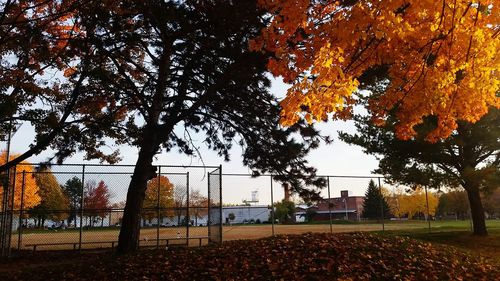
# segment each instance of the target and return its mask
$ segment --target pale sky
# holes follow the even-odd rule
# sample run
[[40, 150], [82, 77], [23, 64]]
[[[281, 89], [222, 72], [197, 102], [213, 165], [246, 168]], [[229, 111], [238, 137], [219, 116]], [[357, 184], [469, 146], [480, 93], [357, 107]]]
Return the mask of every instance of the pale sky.
[[[369, 176], [378, 165], [378, 161], [372, 156], [364, 154], [361, 148], [345, 144], [336, 137], [339, 130], [351, 132], [355, 130], [352, 122], [331, 122], [317, 124], [317, 128], [324, 134], [329, 135], [335, 140], [331, 145], [321, 144], [319, 148], [311, 152], [307, 158], [310, 164], [318, 169], [318, 175], [342, 175]], [[259, 204], [270, 204], [270, 181], [269, 177], [255, 179], [236, 177], [223, 177], [223, 194], [225, 203], [240, 203], [242, 199], [250, 199], [251, 190], [259, 190]], [[225, 162], [215, 153], [205, 148], [201, 142], [199, 145], [205, 165], [214, 166], [223, 165], [223, 173], [249, 173], [248, 169], [242, 165], [241, 148], [236, 144], [231, 151], [231, 162]], [[368, 179], [331, 179], [331, 197], [336, 197], [340, 195], [340, 190], [346, 189], [351, 191], [353, 195], [363, 195], [368, 183]], [[158, 155], [155, 163], [165, 165], [200, 165], [204, 164], [198, 159], [179, 154], [174, 148], [174, 151]], [[11, 152], [16, 153], [23, 152], [33, 139], [33, 130], [25, 123], [12, 138]], [[206, 177], [201, 176], [208, 172], [201, 169], [197, 172], [191, 172], [191, 189], [199, 189], [202, 193], [206, 193]], [[137, 149], [132, 147], [120, 147], [123, 159], [119, 164], [134, 164], [137, 156]], [[280, 98], [286, 94], [287, 85], [274, 78], [271, 92]], [[49, 150], [31, 158], [29, 162], [36, 163], [44, 160], [52, 154]], [[77, 154], [69, 159], [64, 163], [83, 163], [83, 154]], [[275, 182], [274, 201], [282, 200], [283, 192]], [[125, 193], [124, 184], [119, 191], [115, 191], [115, 202], [124, 199]], [[0, 151], [6, 148], [6, 143], [1, 143]], [[186, 182], [180, 178], [171, 181]], [[322, 194], [326, 197], [326, 189]]]

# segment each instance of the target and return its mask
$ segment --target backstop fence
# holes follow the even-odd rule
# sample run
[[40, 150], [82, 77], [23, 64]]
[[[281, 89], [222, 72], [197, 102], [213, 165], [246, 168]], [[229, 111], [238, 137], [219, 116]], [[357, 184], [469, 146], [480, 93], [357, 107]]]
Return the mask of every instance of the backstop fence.
[[[412, 229], [431, 229], [430, 216], [434, 217], [427, 201], [413, 217], [399, 217], [395, 214], [401, 203], [394, 194], [384, 194], [391, 208], [392, 218], [388, 217], [381, 200], [370, 221], [363, 214], [364, 194], [372, 180], [379, 193], [393, 192], [393, 187], [385, 183], [383, 176], [348, 176], [336, 175], [323, 176], [327, 185], [319, 191], [321, 199], [314, 202], [304, 202], [286, 188], [271, 175], [253, 176], [249, 174], [222, 173], [222, 166], [173, 166], [157, 165], [157, 176], [148, 182], [141, 217], [140, 246], [157, 248], [174, 245], [194, 246], [236, 239], [250, 239], [283, 234], [295, 234], [307, 232], [332, 232], [373, 231]], [[19, 165], [2, 176], [3, 187], [0, 191], [0, 244], [3, 256], [7, 256], [13, 250], [48, 250], [110, 248], [116, 247], [127, 192], [134, 167], [126, 165], [86, 165]], [[285, 202], [294, 202], [293, 207]]]
[[[0, 191], [0, 244], [2, 256], [9, 255], [12, 250], [76, 249], [74, 250], [116, 246], [125, 204], [126, 196], [134, 166], [124, 165], [53, 165], [49, 166], [20, 164], [3, 175], [3, 185]], [[149, 247], [162, 247], [179, 244], [186, 245], [201, 245], [210, 242], [221, 243], [221, 230], [217, 234], [213, 229], [221, 229], [221, 201], [220, 192], [222, 179], [220, 166], [176, 166], [156, 165], [157, 176], [148, 181], [141, 217], [141, 227], [138, 245]], [[214, 198], [209, 198], [209, 194], [213, 194]]]

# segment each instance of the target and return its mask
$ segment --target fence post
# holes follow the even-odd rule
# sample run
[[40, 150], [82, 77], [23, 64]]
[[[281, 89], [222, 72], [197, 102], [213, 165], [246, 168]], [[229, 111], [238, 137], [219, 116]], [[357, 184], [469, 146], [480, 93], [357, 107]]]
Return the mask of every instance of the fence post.
[[430, 217], [429, 206], [428, 195], [427, 186], [424, 186], [425, 190], [426, 200], [427, 218], [428, 226], [428, 231], [431, 232], [431, 226]]
[[85, 165], [82, 165], [82, 182], [81, 189], [80, 208], [80, 217], [79, 236], [79, 251], [83, 250], [82, 249], [82, 241], [83, 221], [83, 217], [84, 199], [84, 195], [85, 175]]
[[11, 191], [11, 198], [10, 209], [7, 226], [9, 230], [8, 231], [7, 243], [8, 249], [8, 257], [10, 257], [12, 248], [11, 242], [12, 238], [12, 229], [13, 225], [14, 217], [13, 218], [15, 207], [14, 205], [15, 201], [15, 189], [16, 185], [17, 167], [15, 167], [13, 173], [13, 177]]
[[272, 232], [272, 236], [275, 236], [275, 214], [274, 207], [273, 190], [273, 177], [274, 176], [270, 175], [271, 185], [270, 184], [271, 192], [271, 214]]
[[186, 175], [186, 190], [187, 200], [186, 205], [187, 203], [186, 214], [186, 245], [189, 246], [189, 239], [190, 235], [189, 231], [190, 219], [190, 214], [189, 210], [190, 206], [190, 201], [189, 182], [189, 172], [187, 172]]
[[[10, 244], [7, 244], [8, 238], [10, 243], [11, 230], [12, 230], [11, 224], [8, 224], [8, 208], [10, 185], [10, 173], [11, 167], [6, 172], [6, 176], [5, 181], [3, 185], [4, 190], [3, 191], [2, 204], [0, 214], [1, 212], [0, 231], [0, 251], [1, 249], [0, 257], [5, 257], [10, 253], [6, 247], [10, 248]], [[10, 159], [10, 150], [12, 134], [12, 117], [9, 124], [9, 129], [7, 141], [6, 160], [6, 164]], [[14, 169], [16, 168], [14, 165]]]
[[20, 204], [19, 221], [18, 240], [18, 250], [22, 249], [21, 248], [22, 240], [22, 234], [23, 228], [22, 221], [24, 205], [24, 201], [25, 183], [25, 170], [23, 170], [22, 175], [22, 179]]
[[208, 242], [210, 243], [212, 242], [211, 231], [211, 224], [212, 226], [211, 217], [211, 200], [212, 202], [211, 193], [211, 192], [210, 173], [211, 172], [207, 172], [207, 176], [208, 198], [208, 219], [207, 223], [208, 231]]
[[220, 234], [219, 232], [220, 238], [220, 244], [222, 244], [223, 238], [223, 215], [222, 208], [223, 210], [222, 193], [222, 165], [220, 165], [219, 168], [219, 201], [220, 207], [219, 205], [220, 217]]
[[379, 191], [380, 199], [381, 215], [382, 231], [385, 231], [384, 216], [383, 198], [381, 187], [381, 182], [380, 177], [376, 178], [378, 179]]
[[160, 209], [161, 203], [161, 195], [160, 191], [161, 185], [161, 167], [159, 164], [158, 169], [158, 176], [157, 185], [158, 183], [157, 192], [157, 229], [156, 238], [157, 242], [156, 245], [157, 249], [159, 249], [160, 229], [160, 221], [161, 213]]
[[328, 201], [329, 219], [330, 233], [333, 233], [332, 219], [331, 204], [331, 196], [330, 183], [329, 176], [327, 176], [327, 180], [328, 196]]

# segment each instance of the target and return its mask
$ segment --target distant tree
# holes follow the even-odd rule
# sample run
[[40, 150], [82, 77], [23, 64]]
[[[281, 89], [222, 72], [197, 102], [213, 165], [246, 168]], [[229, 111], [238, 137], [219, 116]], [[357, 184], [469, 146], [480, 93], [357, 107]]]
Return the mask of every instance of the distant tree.
[[199, 190], [195, 190], [190, 192], [189, 196], [190, 204], [190, 215], [195, 217], [194, 218], [194, 224], [198, 226], [198, 219], [208, 215], [208, 199], [206, 196], [202, 195], [200, 191]]
[[314, 208], [308, 207], [310, 208], [307, 208], [305, 215], [305, 221], [307, 222], [311, 222], [316, 214], [317, 214], [317, 210]]
[[438, 196], [434, 193], [428, 191], [427, 198], [426, 197], [425, 192], [422, 187], [418, 187], [414, 190], [409, 190], [409, 192], [396, 195], [397, 203], [398, 206], [397, 213], [393, 214], [399, 217], [406, 216], [411, 219], [418, 215], [418, 216], [423, 215], [427, 220], [427, 201], [429, 206], [429, 216], [435, 216], [438, 203]]
[[363, 210], [362, 217], [370, 219], [382, 219], [382, 207], [384, 212], [383, 214], [384, 218], [390, 217], [390, 209], [385, 197], [383, 197], [378, 187], [373, 180], [370, 180], [367, 190], [365, 194], [365, 198], [363, 202]]
[[291, 222], [293, 221], [293, 217], [295, 213], [295, 203], [291, 201], [283, 200], [282, 201], [274, 204], [275, 212], [274, 217], [276, 220], [277, 218], [280, 223], [286, 223]]
[[43, 169], [35, 173], [36, 182], [39, 188], [38, 194], [41, 196], [41, 203], [29, 211], [30, 216], [36, 219], [38, 227], [43, 227], [46, 220], [49, 219], [55, 221], [65, 220], [68, 216], [69, 208], [69, 201], [62, 188], [50, 169]]
[[497, 189], [490, 193], [485, 193], [483, 197], [484, 205], [485, 212], [491, 217], [495, 218], [499, 218], [500, 216], [500, 189]]
[[[36, 206], [41, 203], [41, 198], [39, 192], [39, 187], [33, 175], [33, 167], [30, 163], [23, 161], [20, 165], [16, 166], [15, 172], [16, 172], [15, 180], [14, 203], [14, 209], [20, 209], [21, 205], [21, 199], [23, 176], [23, 171], [25, 171], [24, 188], [23, 208], [28, 209], [32, 208]], [[3, 198], [4, 186], [7, 179], [5, 171], [4, 173], [0, 173], [0, 198]], [[4, 150], [0, 154], [0, 165], [6, 163], [7, 154]], [[14, 177], [13, 168], [10, 181], [11, 185], [12, 185]], [[15, 154], [10, 156], [10, 159], [17, 157]], [[0, 199], [0, 210], [3, 203]]]
[[79, 210], [81, 206], [82, 192], [83, 185], [81, 180], [77, 177], [73, 177], [67, 181], [63, 186], [64, 191], [69, 200], [70, 208], [70, 213], [68, 219], [68, 224], [74, 221], [76, 222], [76, 218]]
[[[174, 190], [174, 185], [170, 182], [168, 178], [164, 176], [160, 176], [152, 179], [148, 181], [144, 202], [143, 210], [142, 214], [144, 219], [149, 220], [153, 218], [157, 218], [159, 223], [162, 217], [173, 217], [173, 213], [172, 208], [174, 205], [174, 198], [173, 194]], [[158, 218], [158, 207], [160, 208], [160, 218]], [[159, 198], [158, 195], [158, 190], [159, 192]]]
[[104, 218], [110, 213], [111, 205], [110, 201], [111, 195], [107, 186], [104, 181], [101, 180], [97, 185], [95, 181], [91, 181], [87, 182], [85, 186], [84, 203], [83, 207], [84, 211], [84, 215], [88, 216], [90, 219], [90, 225], [93, 226], [96, 221], [100, 218], [102, 224]]
[[174, 200], [173, 205], [174, 209], [173, 210], [174, 214], [177, 219], [177, 225], [179, 225], [183, 224], [183, 221], [181, 221], [181, 217], [186, 215], [187, 199], [186, 187], [184, 186], [176, 186], [176, 188], [174, 188]]
[[470, 209], [466, 191], [458, 189], [456, 190], [452, 190], [448, 192], [440, 194], [438, 205], [437, 208], [438, 214], [442, 216], [453, 215], [457, 219], [465, 219], [468, 217], [468, 213]]

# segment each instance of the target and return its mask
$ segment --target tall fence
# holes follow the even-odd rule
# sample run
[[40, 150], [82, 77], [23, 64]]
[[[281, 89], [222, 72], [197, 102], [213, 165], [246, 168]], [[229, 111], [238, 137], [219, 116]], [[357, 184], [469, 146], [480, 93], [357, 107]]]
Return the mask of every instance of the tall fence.
[[[126, 165], [92, 165], [52, 165], [48, 167], [41, 165], [19, 165], [9, 171], [9, 179], [4, 181], [0, 202], [2, 209], [0, 220], [2, 255], [8, 255], [11, 250], [73, 249], [78, 250], [91, 248], [116, 246], [127, 193], [134, 167]], [[139, 239], [139, 246], [158, 247], [179, 244], [190, 245], [206, 243], [209, 239], [209, 225], [221, 225], [220, 216], [208, 219], [210, 213], [220, 213], [220, 195], [217, 199], [218, 204], [209, 204], [213, 200], [208, 198], [209, 190], [220, 190], [222, 179], [219, 167], [194, 166], [186, 167], [157, 165], [157, 177], [148, 181], [141, 218], [141, 227]], [[222, 241], [210, 239], [214, 242]]]
[[223, 214], [222, 213], [222, 166], [215, 170], [208, 173], [208, 200], [209, 204], [208, 221], [208, 234], [210, 243], [221, 243], [223, 238], [222, 235], [223, 222], [222, 219]]
[[[398, 188], [384, 182], [384, 177], [377, 175], [359, 176], [337, 175], [327, 175], [323, 176], [327, 185], [319, 191], [321, 199], [313, 202], [305, 202], [291, 192], [287, 196], [283, 185], [274, 179], [273, 175], [262, 175], [258, 177], [253, 177], [249, 174], [237, 174], [223, 173], [223, 179], [224, 185], [222, 190], [224, 202], [222, 209], [223, 215], [222, 219], [225, 223], [223, 230], [224, 240], [256, 238], [285, 234], [296, 234], [308, 232], [326, 232], [383, 231], [388, 230], [431, 231], [434, 215], [429, 216], [429, 209], [424, 205], [420, 212], [421, 216], [416, 219], [386, 214], [395, 211], [384, 204], [382, 200], [378, 200], [375, 212], [369, 219], [363, 213], [363, 206], [365, 195], [371, 180], [380, 196], [383, 192], [386, 200], [391, 206], [398, 205], [393, 193]], [[283, 202], [285, 198], [295, 203], [290, 211], [289, 206]]]
[[[382, 176], [346, 176], [338, 175], [322, 176], [326, 182], [326, 187], [319, 191], [321, 199], [308, 204], [292, 194], [287, 194], [286, 188], [271, 175], [253, 177], [249, 174], [238, 174], [222, 173], [222, 166], [159, 166], [156, 171], [158, 176], [149, 181], [141, 214], [140, 246], [163, 247], [177, 244], [188, 245], [200, 245], [208, 243], [220, 243], [224, 240], [257, 238], [276, 235], [309, 232], [330, 232], [375, 231], [413, 229], [431, 229], [432, 223], [429, 217], [429, 209], [421, 211], [423, 220], [408, 220], [404, 218], [386, 217], [383, 202], [378, 202], [377, 215], [369, 221], [363, 215], [364, 194], [371, 180], [381, 194], [383, 185], [390, 193], [393, 187], [385, 183]], [[79, 250], [92, 248], [116, 246], [127, 192], [134, 167], [125, 165], [53, 165], [49, 168], [37, 165], [20, 165], [2, 177], [8, 188], [1, 189], [1, 203], [0, 223], [2, 254], [8, 253], [12, 250], [74, 249]], [[292, 211], [286, 202], [295, 201]], [[397, 200], [392, 205], [399, 205]]]

